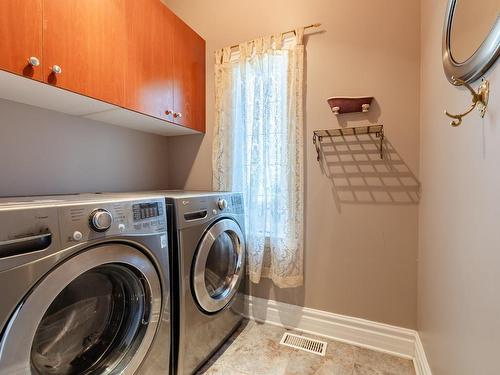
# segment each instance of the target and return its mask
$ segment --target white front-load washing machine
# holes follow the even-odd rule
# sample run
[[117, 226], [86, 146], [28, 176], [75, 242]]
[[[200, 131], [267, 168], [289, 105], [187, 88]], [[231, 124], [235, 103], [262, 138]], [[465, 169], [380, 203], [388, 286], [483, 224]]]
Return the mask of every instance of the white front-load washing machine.
[[187, 192], [161, 192], [166, 195], [167, 219], [169, 226], [169, 241], [172, 252], [173, 335], [172, 356], [173, 372], [177, 374], [193, 374], [216, 351], [241, 323], [242, 299], [244, 284], [245, 249], [243, 199], [241, 193]]
[[1, 375], [141, 374], [153, 375], [168, 374], [171, 337], [169, 260], [164, 197], [118, 198], [103, 195], [89, 194], [69, 196], [7, 199], [0, 199], [0, 369]]

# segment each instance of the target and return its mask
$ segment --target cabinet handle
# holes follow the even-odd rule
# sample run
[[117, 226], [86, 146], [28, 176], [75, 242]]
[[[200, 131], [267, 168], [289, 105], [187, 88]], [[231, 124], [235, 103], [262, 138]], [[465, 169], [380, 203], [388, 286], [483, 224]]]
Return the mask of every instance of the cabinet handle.
[[171, 110], [167, 110], [165, 111], [165, 115], [167, 115], [167, 116], [171, 114], [172, 114], [173, 111]]
[[36, 57], [30, 57], [28, 60], [29, 65], [31, 65], [33, 67], [38, 67], [40, 64], [40, 62], [38, 58]]
[[182, 113], [178, 112], [176, 112], [173, 114], [174, 118], [182, 118]]
[[61, 74], [62, 72], [62, 68], [60, 66], [56, 65], [53, 65], [51, 69], [54, 74]]

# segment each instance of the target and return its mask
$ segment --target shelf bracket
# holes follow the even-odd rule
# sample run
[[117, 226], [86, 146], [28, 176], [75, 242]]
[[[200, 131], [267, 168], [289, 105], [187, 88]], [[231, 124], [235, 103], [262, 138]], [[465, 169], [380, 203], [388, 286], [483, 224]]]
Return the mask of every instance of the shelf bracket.
[[315, 147], [317, 155], [317, 160], [319, 163], [320, 159], [320, 151], [319, 144], [322, 140], [322, 136], [320, 136], [315, 133], [313, 133], [313, 143]]
[[380, 158], [383, 159], [383, 148], [384, 136], [384, 132], [382, 128], [380, 131], [375, 133], [375, 136], [378, 138], [380, 138]]

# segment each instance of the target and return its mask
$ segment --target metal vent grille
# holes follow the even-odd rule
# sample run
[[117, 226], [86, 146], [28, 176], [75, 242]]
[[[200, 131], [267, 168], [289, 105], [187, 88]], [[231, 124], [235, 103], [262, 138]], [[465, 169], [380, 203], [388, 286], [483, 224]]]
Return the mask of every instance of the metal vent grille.
[[326, 351], [327, 347], [327, 342], [322, 341], [286, 332], [283, 336], [281, 340], [280, 344], [301, 350], [315, 354], [325, 356]]

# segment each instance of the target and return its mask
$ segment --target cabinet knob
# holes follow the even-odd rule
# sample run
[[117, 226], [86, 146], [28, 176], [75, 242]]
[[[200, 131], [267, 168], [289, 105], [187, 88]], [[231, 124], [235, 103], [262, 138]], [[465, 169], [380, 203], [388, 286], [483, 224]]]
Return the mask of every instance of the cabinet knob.
[[51, 69], [54, 74], [61, 74], [62, 72], [62, 68], [60, 66], [56, 65], [53, 65]]
[[40, 65], [40, 62], [38, 58], [36, 57], [30, 57], [28, 60], [29, 65], [34, 66], [32, 67], [36, 67]]
[[182, 118], [182, 113], [178, 112], [176, 112], [173, 114], [174, 118]]
[[165, 115], [167, 115], [167, 116], [171, 114], [172, 114], [173, 111], [171, 110], [165, 110]]

